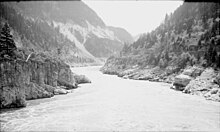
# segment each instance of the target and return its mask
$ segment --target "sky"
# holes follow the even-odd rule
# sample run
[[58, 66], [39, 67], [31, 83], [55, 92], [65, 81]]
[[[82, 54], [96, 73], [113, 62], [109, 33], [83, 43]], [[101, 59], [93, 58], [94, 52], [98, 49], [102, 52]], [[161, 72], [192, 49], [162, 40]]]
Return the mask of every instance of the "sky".
[[84, 4], [85, 3], [96, 12], [98, 16], [102, 19], [107, 26], [111, 26], [120, 27], [125, 29], [133, 36], [135, 36], [141, 33], [149, 32], [153, 30], [158, 26], [161, 24], [165, 17], [166, 13], [169, 14], [175, 10], [177, 8], [184, 2], [182, 1], [143, 1], [125, 0], [115, 1], [109, 0], [105, 1], [95, 0], [83, 0]]

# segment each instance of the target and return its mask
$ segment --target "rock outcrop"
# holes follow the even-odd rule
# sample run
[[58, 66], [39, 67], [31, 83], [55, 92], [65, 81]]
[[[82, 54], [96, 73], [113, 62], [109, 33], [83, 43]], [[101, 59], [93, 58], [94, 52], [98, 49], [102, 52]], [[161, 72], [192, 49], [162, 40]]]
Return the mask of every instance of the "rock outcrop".
[[191, 81], [186, 87], [183, 92], [186, 93], [193, 94], [201, 96], [203, 96], [207, 99], [216, 101], [220, 101], [220, 89], [219, 85], [214, 82], [214, 81], [216, 78], [218, 73], [212, 68], [208, 68], [204, 70], [204, 72], [194, 80]]
[[41, 98], [48, 98], [53, 96], [53, 93], [48, 91], [42, 87], [35, 83], [31, 82], [28, 83], [30, 84], [25, 84], [24, 89], [25, 87], [25, 94], [26, 100], [36, 99]]
[[174, 89], [178, 90], [182, 90], [180, 91], [184, 90], [185, 86], [187, 86], [192, 79], [191, 77], [187, 75], [182, 74], [177, 76], [176, 75], [173, 85], [174, 85]]
[[92, 82], [84, 75], [80, 75], [74, 74], [74, 79], [75, 79], [77, 84], [90, 83]]
[[[43, 52], [36, 52], [32, 49], [28, 49], [20, 48], [15, 47], [15, 43], [10, 33], [10, 29], [7, 23], [6, 23], [1, 33], [0, 38], [0, 82], [0, 108], [21, 107], [26, 105], [25, 100], [51, 97], [55, 94], [66, 94], [68, 91], [65, 89], [72, 89], [77, 87], [77, 82], [75, 81], [73, 73], [71, 71], [70, 66], [63, 62], [60, 57], [56, 57], [50, 54]], [[82, 76], [81, 78], [81, 82], [88, 82], [86, 77]], [[12, 46], [12, 48], [8, 47]]]
[[184, 70], [181, 74], [175, 77], [173, 85], [173, 88], [177, 90], [183, 91], [188, 84], [189, 84], [191, 80], [195, 78], [201, 74], [203, 70], [203, 68], [198, 67], [194, 66], [193, 67], [189, 67]]
[[17, 62], [10, 60], [1, 60], [0, 69], [0, 108], [20, 107], [25, 106], [26, 106], [25, 99], [25, 87], [24, 87], [28, 80], [27, 80], [24, 72], [23, 71], [22, 62]]
[[54, 59], [50, 59], [41, 57], [37, 59], [37, 57], [33, 57], [26, 61], [20, 58], [16, 59], [11, 59], [1, 58], [0, 69], [0, 108], [21, 107], [26, 105], [25, 100], [52, 97], [56, 91], [61, 91], [57, 90], [57, 86], [60, 85], [65, 86], [69, 89], [78, 87], [69, 66], [66, 64]]

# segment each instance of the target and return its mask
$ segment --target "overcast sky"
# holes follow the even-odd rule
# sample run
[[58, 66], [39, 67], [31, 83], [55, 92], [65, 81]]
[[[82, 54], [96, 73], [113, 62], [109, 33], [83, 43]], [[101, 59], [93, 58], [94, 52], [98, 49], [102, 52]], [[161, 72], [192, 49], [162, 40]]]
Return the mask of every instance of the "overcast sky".
[[141, 33], [148, 32], [149, 32], [157, 27], [164, 20], [166, 13], [169, 14], [172, 12], [184, 2], [182, 1], [137, 1], [125, 0], [115, 1], [107, 0], [109, 1], [91, 0], [83, 0], [84, 2], [98, 14], [98, 16], [102, 18], [106, 25], [111, 26], [121, 27], [125, 29], [134, 36]]

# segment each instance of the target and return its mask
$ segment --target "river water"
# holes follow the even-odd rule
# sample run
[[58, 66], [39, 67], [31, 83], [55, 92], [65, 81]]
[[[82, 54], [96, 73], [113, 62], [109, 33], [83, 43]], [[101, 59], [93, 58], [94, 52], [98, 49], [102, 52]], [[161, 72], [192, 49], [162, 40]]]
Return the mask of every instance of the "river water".
[[87, 67], [73, 68], [72, 70], [76, 73], [85, 75], [91, 79], [92, 83], [90, 84], [82, 84], [78, 89], [74, 89], [73, 92], [66, 95], [58, 95], [52, 98], [34, 100], [28, 101], [28, 106], [25, 108], [2, 112], [0, 115], [1, 130], [6, 131], [88, 131], [146, 131], [150, 130], [157, 131], [163, 130], [164, 131], [188, 131], [186, 130], [195, 131], [220, 131], [220, 103], [206, 100], [202, 97], [184, 94], [170, 89], [170, 84], [154, 82], [143, 81], [123, 79], [113, 75], [105, 75], [98, 71], [100, 67], [94, 66], [92, 67]]

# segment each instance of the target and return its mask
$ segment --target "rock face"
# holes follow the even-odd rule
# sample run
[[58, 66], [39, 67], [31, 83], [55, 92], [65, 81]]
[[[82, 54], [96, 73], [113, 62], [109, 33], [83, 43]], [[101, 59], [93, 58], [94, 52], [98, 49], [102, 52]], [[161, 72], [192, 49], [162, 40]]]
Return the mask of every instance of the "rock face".
[[217, 77], [217, 73], [211, 68], [207, 68], [209, 69], [205, 69], [205, 71], [199, 76], [194, 80], [191, 81], [186, 87], [183, 92], [185, 93], [194, 94], [198, 95], [203, 96], [209, 100], [220, 101], [220, 89], [219, 85], [214, 82], [215, 78]]
[[1, 59], [0, 68], [0, 81], [1, 79], [0, 86], [0, 108], [4, 108], [17, 107], [25, 106], [25, 99], [29, 100], [30, 99], [44, 98], [53, 96], [57, 86], [59, 85], [58, 82], [62, 82], [62, 85], [66, 86], [69, 88], [75, 88], [77, 85], [69, 66], [64, 63], [55, 60], [47, 59], [39, 61], [32, 59], [28, 60], [27, 62], [23, 60], [18, 59], [14, 60], [6, 59]]
[[25, 90], [25, 94], [26, 100], [36, 99], [41, 98], [48, 98], [53, 96], [53, 93], [48, 91], [42, 87], [35, 83], [31, 82], [28, 84], [26, 84]]
[[6, 86], [2, 87], [1, 85], [0, 94], [1, 92], [0, 96], [0, 100], [1, 104], [0, 103], [0, 108], [9, 108], [14, 107], [19, 108], [17, 107], [22, 107], [26, 106], [25, 97], [24, 92], [25, 94], [24, 88], [16, 86]]
[[25, 99], [25, 88], [24, 88], [26, 81], [25, 76], [26, 78], [24, 71], [23, 73], [22, 63], [18, 63], [13, 61], [1, 61], [0, 68], [0, 108], [20, 107], [25, 106], [26, 106]]

